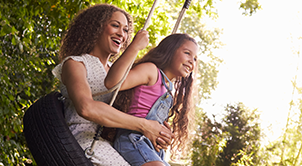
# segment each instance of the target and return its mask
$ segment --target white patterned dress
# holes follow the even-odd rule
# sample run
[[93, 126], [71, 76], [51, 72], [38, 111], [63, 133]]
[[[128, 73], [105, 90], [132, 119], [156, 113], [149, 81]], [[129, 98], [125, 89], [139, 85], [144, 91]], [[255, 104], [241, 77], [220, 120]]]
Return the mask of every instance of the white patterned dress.
[[[82, 62], [85, 66], [87, 71], [87, 80], [90, 86], [91, 91], [92, 95], [108, 90], [104, 85], [104, 80], [107, 74], [106, 70], [101, 62], [97, 57], [87, 54], [80, 56], [70, 56], [63, 60], [63, 62], [56, 66], [52, 71], [55, 77], [57, 77], [61, 82], [60, 90], [63, 96], [65, 96], [64, 104], [65, 114], [65, 119], [72, 133], [84, 151], [88, 147], [90, 147], [96, 132], [97, 124], [93, 122], [87, 120], [78, 115], [71, 100], [69, 99], [66, 87], [62, 83], [61, 77], [62, 69], [62, 64], [67, 60], [71, 58], [76, 61]], [[94, 149], [94, 154], [91, 159], [92, 163], [98, 166], [124, 166], [129, 165], [119, 154], [112, 146], [107, 140], [101, 138], [97, 142]], [[108, 93], [110, 94], [101, 95], [93, 97], [94, 100], [108, 103], [112, 97], [112, 93]]]

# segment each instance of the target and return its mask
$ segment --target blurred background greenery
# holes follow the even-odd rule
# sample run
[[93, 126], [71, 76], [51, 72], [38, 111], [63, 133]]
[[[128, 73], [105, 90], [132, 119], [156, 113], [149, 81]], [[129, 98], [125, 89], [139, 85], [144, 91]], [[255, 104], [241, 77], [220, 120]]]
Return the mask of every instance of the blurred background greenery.
[[[127, 11], [133, 16], [135, 29], [134, 33], [143, 27], [145, 20], [152, 5], [153, 0], [12, 0], [0, 0], [0, 7], [0, 127], [0, 165], [36, 165], [27, 146], [23, 133], [23, 126], [22, 121], [25, 111], [40, 97], [50, 92], [58, 89], [58, 81], [53, 76], [51, 71], [58, 62], [58, 54], [61, 38], [67, 28], [70, 21], [78, 11], [99, 3], [107, 3], [115, 5]], [[235, 165], [302, 165], [301, 154], [302, 144], [300, 139], [302, 122], [301, 113], [297, 121], [297, 125], [289, 126], [282, 140], [278, 140], [267, 146], [260, 146], [262, 137], [257, 109], [249, 109], [242, 103], [229, 104], [225, 106], [223, 118], [218, 120], [215, 116], [209, 118], [202, 108], [201, 102], [210, 98], [218, 83], [217, 78], [218, 66], [224, 61], [212, 52], [223, 46], [220, 37], [222, 30], [217, 28], [207, 29], [203, 19], [206, 18], [215, 19], [219, 16], [215, 4], [220, 0], [192, 0], [191, 4], [185, 15], [177, 32], [186, 33], [196, 38], [200, 47], [198, 71], [198, 92], [196, 96], [196, 123], [192, 139], [188, 144], [187, 155], [183, 156], [177, 156], [176, 161], [169, 161], [173, 165], [203, 165], [207, 166], [212, 165], [222, 166]], [[149, 27], [150, 42], [147, 48], [141, 51], [139, 56], [143, 55], [148, 49], [157, 45], [160, 40], [171, 33], [183, 4], [185, 0], [162, 0], [156, 9]], [[238, 8], [244, 16], [249, 17], [262, 8], [257, 0], [243, 0], [238, 2]], [[294, 89], [299, 90], [297, 86], [293, 84]]]

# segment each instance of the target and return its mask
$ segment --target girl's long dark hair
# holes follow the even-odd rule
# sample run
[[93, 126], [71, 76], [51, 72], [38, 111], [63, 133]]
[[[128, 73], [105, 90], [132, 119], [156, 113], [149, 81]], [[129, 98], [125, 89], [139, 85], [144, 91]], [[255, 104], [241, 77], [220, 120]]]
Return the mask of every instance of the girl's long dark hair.
[[65, 35], [62, 40], [61, 45], [59, 56], [61, 61], [68, 56], [79, 56], [83, 54], [90, 53], [93, 49], [96, 44], [99, 37], [102, 33], [105, 26], [108, 21], [111, 17], [114, 12], [119, 11], [123, 13], [127, 17], [129, 31], [128, 32], [128, 37], [121, 50], [121, 51], [125, 49], [129, 44], [131, 39], [131, 35], [133, 31], [132, 18], [128, 13], [121, 9], [115, 6], [107, 4], [99, 4], [88, 8], [80, 12], [73, 20], [69, 26], [68, 30], [65, 33]]
[[[190, 75], [186, 77], [177, 77], [174, 82], [174, 91], [175, 89], [174, 98], [174, 104], [171, 110], [170, 110], [169, 119], [173, 119], [172, 122], [172, 130], [176, 137], [175, 138], [172, 144], [172, 149], [176, 150], [180, 150], [184, 148], [185, 144], [188, 139], [189, 131], [189, 124], [191, 119], [192, 107], [192, 95], [193, 77], [191, 72]], [[176, 50], [183, 45], [185, 41], [192, 41], [197, 45], [196, 41], [193, 38], [186, 34], [172, 34], [167, 37], [160, 42], [158, 46], [152, 49], [144, 56], [140, 59], [134, 63], [133, 67], [139, 64], [147, 62], [151, 62], [155, 64], [158, 68], [164, 70], [171, 62], [175, 54]], [[124, 112], [127, 112], [130, 105], [133, 94], [133, 89], [120, 92], [116, 98], [114, 106], [118, 109]], [[172, 150], [172, 155], [174, 152]]]

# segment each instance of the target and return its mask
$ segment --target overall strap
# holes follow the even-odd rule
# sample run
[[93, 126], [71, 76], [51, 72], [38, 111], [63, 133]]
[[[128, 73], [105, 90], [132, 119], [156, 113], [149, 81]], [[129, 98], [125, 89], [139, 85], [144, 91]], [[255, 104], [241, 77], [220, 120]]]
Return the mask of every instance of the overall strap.
[[[160, 70], [162, 81], [163, 84], [167, 90], [167, 92], [166, 92], [159, 97], [155, 102], [149, 111], [146, 117], [145, 118], [150, 120], [154, 120], [159, 122], [161, 124], [168, 118], [169, 114], [169, 110], [172, 108], [173, 104], [173, 99], [171, 91], [172, 91], [173, 87], [172, 83], [164, 73], [162, 70]], [[165, 79], [165, 78], [168, 80], [169, 84], [169, 86], [167, 86]]]
[[[162, 82], [167, 90], [168, 90], [170, 94], [172, 90], [173, 89], [173, 85], [171, 81], [169, 79], [164, 73], [161, 69], [159, 69], [161, 74]], [[166, 77], [166, 79], [169, 83], [169, 88], [166, 83], [165, 79]]]

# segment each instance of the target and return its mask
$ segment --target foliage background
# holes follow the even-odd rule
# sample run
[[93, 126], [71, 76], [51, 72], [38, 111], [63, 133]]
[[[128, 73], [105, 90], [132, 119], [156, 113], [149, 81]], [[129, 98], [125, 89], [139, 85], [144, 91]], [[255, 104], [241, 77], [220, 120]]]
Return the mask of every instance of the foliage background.
[[[134, 22], [135, 32], [142, 28], [149, 11], [153, 3], [153, 0], [13, 0], [0, 0], [0, 7], [0, 104], [0, 165], [35, 165], [34, 161], [26, 145], [25, 139], [23, 135], [23, 127], [22, 120], [26, 109], [40, 97], [56, 89], [58, 83], [50, 72], [58, 62], [58, 51], [61, 38], [67, 28], [70, 21], [75, 15], [79, 11], [97, 3], [108, 3], [113, 4], [128, 11], [134, 17]], [[199, 100], [209, 98], [211, 93], [215, 88], [217, 84], [216, 78], [218, 73], [217, 66], [223, 61], [213, 55], [212, 50], [221, 46], [219, 39], [221, 31], [217, 29], [213, 31], [207, 30], [201, 19], [206, 16], [213, 18], [217, 17], [217, 12], [215, 9], [215, 0], [194, 0], [191, 4], [184, 17], [178, 32], [185, 32], [195, 37], [199, 41], [200, 49], [199, 84]], [[166, 0], [161, 2], [154, 14], [149, 28], [150, 40], [149, 48], [156, 45], [161, 39], [171, 33], [173, 27], [184, 0]], [[240, 8], [244, 9], [244, 14], [250, 15], [260, 8], [257, 0], [247, 0], [240, 3]], [[147, 51], [143, 50], [140, 55]]]

